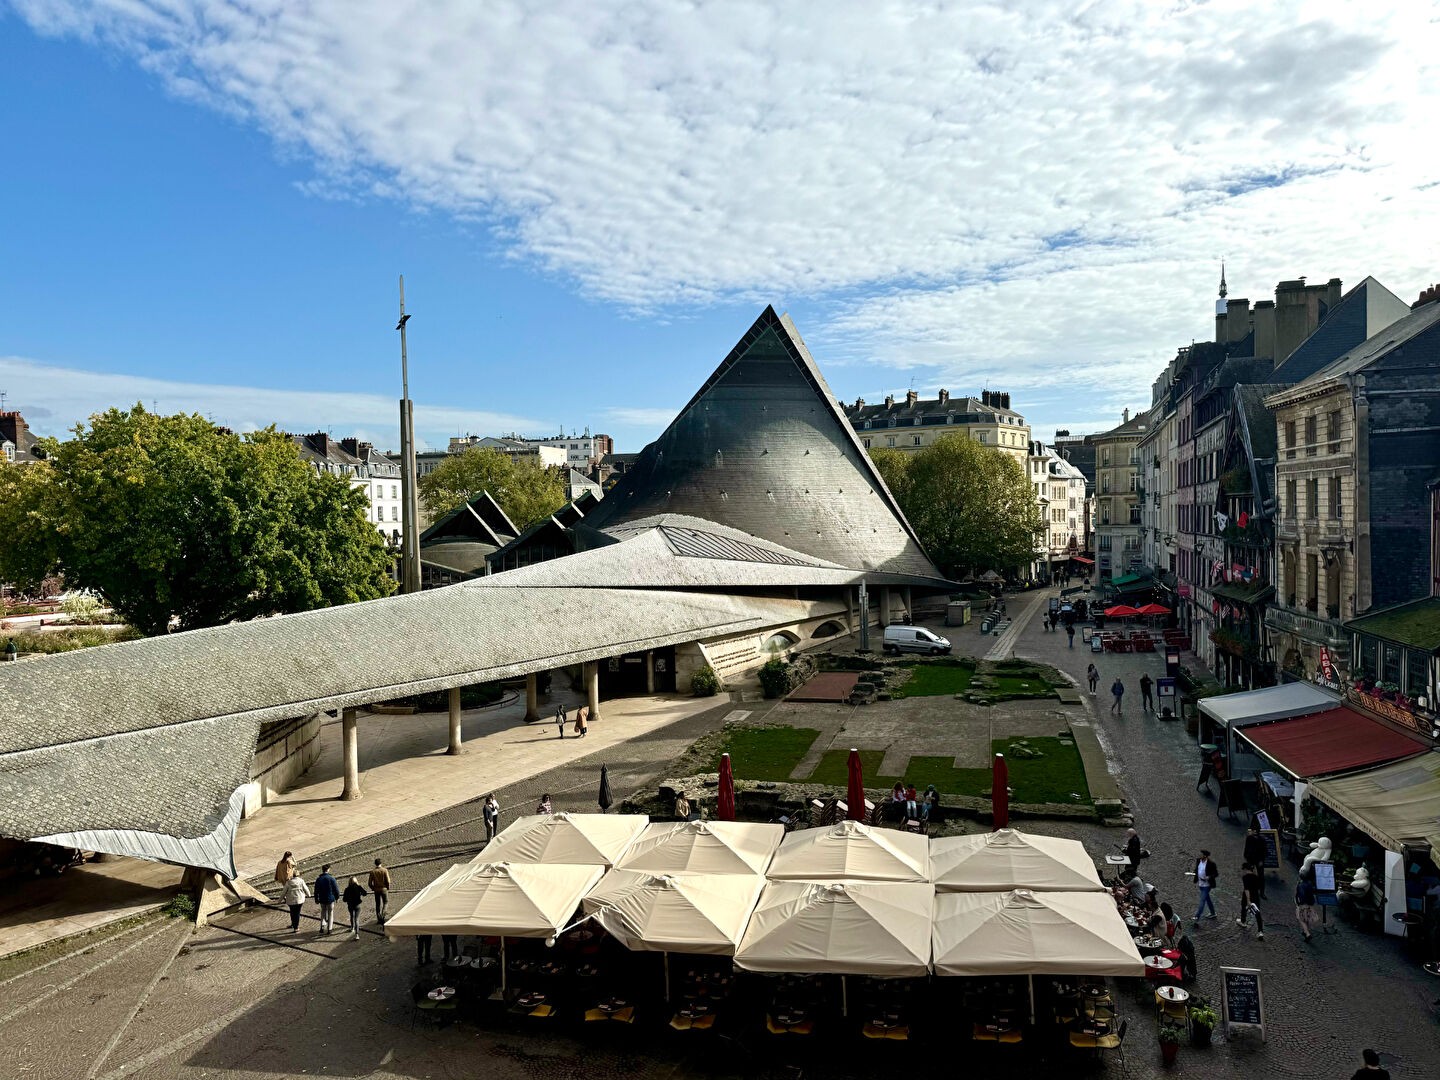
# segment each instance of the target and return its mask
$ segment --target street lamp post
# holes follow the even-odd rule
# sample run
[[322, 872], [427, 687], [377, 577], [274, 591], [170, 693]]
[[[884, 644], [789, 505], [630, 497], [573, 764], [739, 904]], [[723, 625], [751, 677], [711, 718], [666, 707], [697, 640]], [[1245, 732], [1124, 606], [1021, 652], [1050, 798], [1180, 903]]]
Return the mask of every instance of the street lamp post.
[[405, 311], [403, 274], [399, 277], [400, 315], [396, 328], [400, 335], [402, 371], [402, 398], [400, 402], [400, 414], [402, 453], [402, 538], [401, 579], [402, 593], [420, 592], [420, 565], [418, 545], [418, 518], [416, 492], [417, 474], [413, 421], [413, 405], [408, 394], [408, 363], [406, 329], [410, 316]]

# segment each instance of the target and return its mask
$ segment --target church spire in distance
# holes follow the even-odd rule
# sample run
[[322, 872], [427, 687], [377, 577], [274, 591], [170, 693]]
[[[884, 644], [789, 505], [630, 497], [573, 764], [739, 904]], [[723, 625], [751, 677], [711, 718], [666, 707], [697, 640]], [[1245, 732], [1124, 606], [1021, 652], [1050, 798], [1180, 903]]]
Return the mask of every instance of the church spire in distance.
[[1222, 264], [1219, 288], [1219, 297], [1223, 300], [1227, 295], [1227, 286], [1225, 276], [1224, 260], [1222, 258]]

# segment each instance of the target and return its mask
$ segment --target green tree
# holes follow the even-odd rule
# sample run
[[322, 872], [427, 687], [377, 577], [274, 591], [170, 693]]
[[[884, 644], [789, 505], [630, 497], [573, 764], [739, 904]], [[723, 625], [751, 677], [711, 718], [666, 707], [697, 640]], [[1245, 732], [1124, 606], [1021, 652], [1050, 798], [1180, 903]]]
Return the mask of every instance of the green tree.
[[426, 514], [433, 521], [488, 491], [517, 527], [522, 530], [553, 513], [565, 504], [565, 484], [561, 470], [544, 467], [533, 461], [512, 459], [509, 455], [490, 448], [471, 448], [460, 454], [449, 456], [430, 473], [419, 480], [419, 498]]
[[959, 435], [948, 435], [912, 454], [878, 448], [871, 456], [931, 557], [953, 577], [992, 569], [1001, 572], [1020, 569], [1033, 559], [1038, 535], [1043, 527], [1034, 493], [1022, 466], [1005, 452]]
[[[377, 530], [366, 519], [367, 497], [343, 478], [319, 474], [302, 459], [288, 437], [270, 429], [240, 437], [216, 427], [198, 415], [157, 416], [138, 406], [95, 415], [67, 441], [46, 440], [47, 462], [26, 466], [23, 479], [0, 479], [0, 526], [18, 518], [33, 549], [19, 557], [0, 556], [0, 574], [23, 584], [36, 580], [41, 569], [63, 571], [69, 587], [90, 589], [133, 626], [148, 635], [193, 628], [380, 597], [393, 592], [392, 558]], [[8, 490], [19, 498], [9, 505]]]

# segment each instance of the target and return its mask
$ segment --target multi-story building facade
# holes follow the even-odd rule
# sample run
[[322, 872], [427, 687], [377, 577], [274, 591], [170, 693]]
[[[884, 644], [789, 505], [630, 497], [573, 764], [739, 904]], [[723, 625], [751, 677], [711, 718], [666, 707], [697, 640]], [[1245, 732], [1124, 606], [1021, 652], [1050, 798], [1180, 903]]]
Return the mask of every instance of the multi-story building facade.
[[1143, 556], [1139, 499], [1139, 444], [1148, 432], [1148, 414], [1142, 413], [1132, 417], [1126, 408], [1121, 425], [1091, 437], [1096, 451], [1096, 500], [1098, 517], [1095, 528], [1097, 576], [1101, 583], [1126, 575], [1140, 568]]
[[[451, 455], [460, 454], [471, 449], [493, 450], [503, 454], [515, 461], [532, 461], [545, 468], [563, 468], [573, 465], [571, 453], [581, 453], [551, 440], [533, 440], [512, 436], [501, 437], [470, 435], [450, 438], [446, 454]], [[589, 458], [579, 457], [580, 467], [588, 467]], [[593, 438], [587, 437], [588, 443], [593, 443]]]
[[28, 425], [19, 411], [0, 411], [0, 458], [12, 464], [25, 464], [36, 460], [35, 450], [36, 438], [30, 431]]
[[1440, 303], [1430, 289], [1408, 314], [1296, 384], [1266, 398], [1277, 419], [1276, 489], [1279, 501], [1277, 599], [1266, 617], [1277, 656], [1288, 675], [1314, 679], [1322, 647], [1343, 676], [1354, 671], [1346, 620], [1431, 594], [1432, 519], [1429, 487], [1440, 470]]
[[902, 400], [888, 395], [883, 404], [869, 405], [861, 398], [845, 408], [846, 415], [865, 447], [916, 451], [949, 434], [959, 434], [1004, 451], [1025, 469], [1030, 445], [1030, 429], [1023, 416], [1010, 408], [1010, 394], [985, 390], [980, 398], [966, 397], [952, 399], [947, 390], [941, 389], [935, 399], [920, 399], [915, 391], [908, 392]]
[[613, 439], [607, 434], [592, 434], [587, 426], [581, 436], [572, 433], [568, 436], [562, 433], [556, 436], [540, 438], [525, 438], [525, 442], [562, 449], [566, 452], [565, 464], [574, 469], [584, 472], [600, 462], [602, 458], [614, 452]]
[[364, 492], [369, 503], [367, 518], [388, 541], [399, 542], [402, 528], [400, 509], [401, 468], [397, 461], [375, 450], [372, 444], [352, 438], [336, 440], [323, 431], [311, 434], [289, 436], [301, 456], [319, 472], [347, 479], [352, 486]]
[[1029, 477], [1044, 526], [1037, 539], [1036, 558], [1031, 572], [1036, 580], [1051, 580], [1062, 565], [1088, 551], [1086, 527], [1086, 481], [1080, 470], [1060, 456], [1054, 448], [1035, 440], [1032, 444], [1028, 460]]

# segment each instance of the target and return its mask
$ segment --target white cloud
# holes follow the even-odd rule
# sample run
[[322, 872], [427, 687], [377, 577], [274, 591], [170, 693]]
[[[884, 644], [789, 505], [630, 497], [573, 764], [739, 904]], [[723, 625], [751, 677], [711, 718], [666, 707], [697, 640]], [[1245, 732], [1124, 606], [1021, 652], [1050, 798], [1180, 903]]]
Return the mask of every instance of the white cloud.
[[833, 325], [802, 327], [825, 362], [925, 368], [937, 382], [1040, 391], [1067, 381], [1077, 393], [1145, 404], [1150, 380], [1179, 344], [1206, 337], [1218, 258], [1230, 256], [1232, 293], [1262, 298], [1280, 278], [1341, 276], [1348, 284], [1371, 272], [1404, 296], [1434, 277], [1424, 231], [1440, 210], [1432, 132], [1440, 101], [1440, 30], [1427, 5], [1404, 3], [1013, 2], [994, 6], [836, 0], [820, 5], [642, 0], [550, 3], [374, 0], [11, 0], [37, 31], [92, 39], [137, 58], [176, 94], [242, 116], [317, 163], [312, 189], [333, 195], [396, 198], [489, 221], [513, 253], [574, 281], [588, 295], [661, 314], [722, 298], [813, 297], [838, 315]]
[[[0, 356], [0, 383], [10, 392], [9, 407], [18, 407], [35, 432], [63, 438], [67, 430], [93, 414], [112, 407], [125, 408], [137, 401], [166, 413], [194, 412], [240, 432], [273, 425], [296, 434], [325, 430], [338, 438], [355, 436], [385, 449], [399, 449], [399, 401], [369, 394], [325, 391], [298, 391], [201, 384], [53, 367], [22, 358]], [[444, 448], [453, 433], [536, 432], [554, 431], [556, 422], [415, 402], [417, 445]]]
[[602, 410], [603, 415], [609, 420], [626, 427], [657, 431], [664, 430], [675, 418], [679, 409], [669, 408], [644, 408], [610, 407]]

